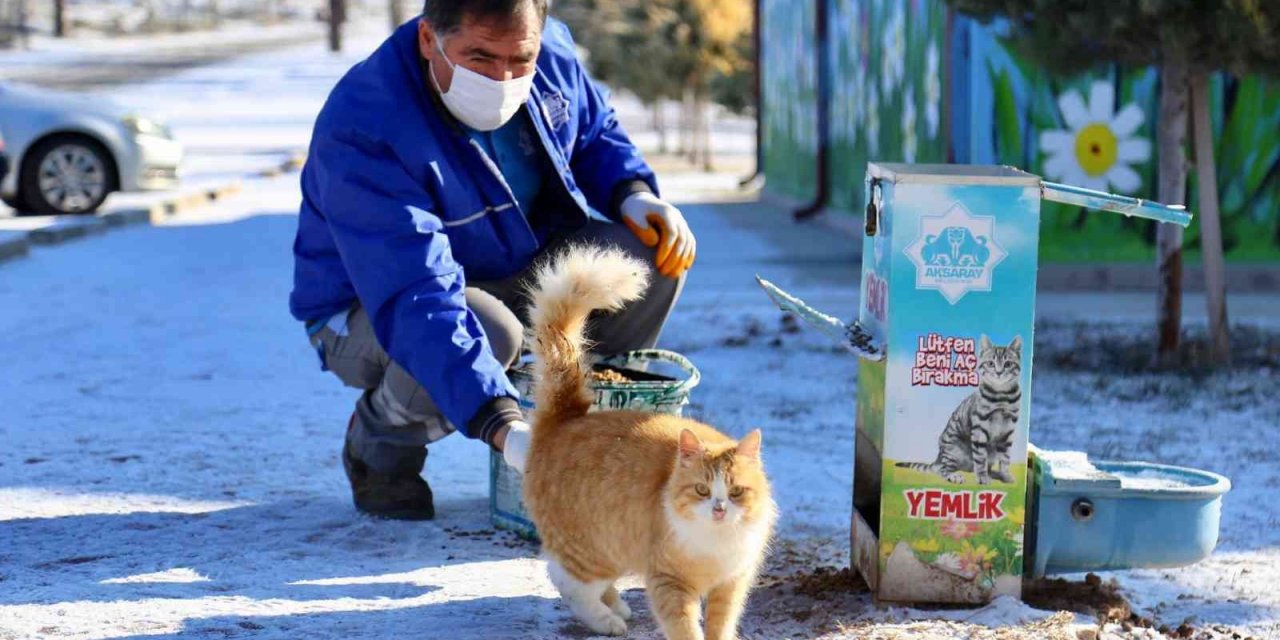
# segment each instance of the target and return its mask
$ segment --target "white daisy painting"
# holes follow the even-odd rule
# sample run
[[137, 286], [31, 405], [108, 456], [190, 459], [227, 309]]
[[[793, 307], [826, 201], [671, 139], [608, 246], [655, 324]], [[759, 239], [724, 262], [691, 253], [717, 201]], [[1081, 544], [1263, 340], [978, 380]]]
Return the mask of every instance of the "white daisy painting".
[[1066, 129], [1045, 131], [1040, 134], [1040, 149], [1047, 154], [1043, 168], [1044, 174], [1051, 179], [1081, 187], [1132, 195], [1142, 187], [1142, 179], [1133, 166], [1149, 161], [1151, 154], [1151, 141], [1136, 135], [1145, 118], [1143, 110], [1133, 101], [1116, 110], [1114, 89], [1112, 83], [1097, 81], [1091, 84], [1088, 103], [1078, 90], [1070, 90], [1059, 96], [1058, 104]]

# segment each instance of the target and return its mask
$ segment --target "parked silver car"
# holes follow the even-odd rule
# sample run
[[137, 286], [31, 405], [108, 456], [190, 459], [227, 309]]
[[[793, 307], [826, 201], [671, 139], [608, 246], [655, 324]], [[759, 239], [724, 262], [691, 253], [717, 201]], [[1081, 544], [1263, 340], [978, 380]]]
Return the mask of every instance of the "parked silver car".
[[19, 212], [45, 214], [93, 213], [111, 192], [165, 189], [176, 187], [184, 149], [164, 125], [98, 98], [44, 90], [0, 82], [0, 136], [5, 140], [10, 167], [9, 175], [0, 180], [0, 198]]

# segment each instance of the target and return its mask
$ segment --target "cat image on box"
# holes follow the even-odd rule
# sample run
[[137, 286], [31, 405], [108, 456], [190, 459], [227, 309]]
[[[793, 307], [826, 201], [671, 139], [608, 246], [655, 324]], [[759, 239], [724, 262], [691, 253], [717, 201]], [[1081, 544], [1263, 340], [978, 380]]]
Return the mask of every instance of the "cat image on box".
[[895, 466], [937, 474], [949, 482], [959, 484], [964, 482], [963, 472], [974, 472], [980, 485], [990, 484], [992, 478], [1005, 483], [1016, 481], [1010, 472], [1010, 451], [1015, 437], [1021, 399], [1022, 339], [1016, 336], [1008, 346], [994, 346], [985, 334], [979, 340], [978, 357], [979, 388], [956, 408], [939, 438], [939, 453], [934, 463], [900, 462]]
[[761, 459], [761, 433], [757, 429], [737, 442], [707, 425], [670, 415], [629, 411], [593, 411], [584, 333], [592, 312], [617, 310], [642, 294], [649, 276], [647, 266], [611, 249], [571, 247], [540, 268], [531, 290], [530, 338], [536, 357], [532, 433], [523, 486], [525, 501], [538, 531], [551, 580], [574, 615], [596, 634], [625, 635], [631, 612], [613, 585], [622, 575], [642, 575], [651, 608], [670, 640], [734, 640], [747, 597], [763, 559], [778, 515]]

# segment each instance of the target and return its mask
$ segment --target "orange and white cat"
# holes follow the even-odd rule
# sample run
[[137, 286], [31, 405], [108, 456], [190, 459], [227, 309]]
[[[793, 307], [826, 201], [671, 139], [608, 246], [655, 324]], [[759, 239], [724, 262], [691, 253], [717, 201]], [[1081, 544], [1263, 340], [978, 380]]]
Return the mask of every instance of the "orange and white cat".
[[[589, 315], [596, 310], [617, 310], [643, 293], [648, 279], [648, 267], [613, 249], [572, 247], [541, 268], [531, 290], [531, 336], [537, 358], [532, 433], [523, 486], [527, 506], [540, 534], [550, 577], [573, 613], [596, 634], [625, 635], [631, 612], [614, 587], [615, 580], [632, 573], [643, 576], [652, 609], [670, 640], [732, 640], [778, 516], [761, 460], [761, 435], [758, 429], [737, 442], [703, 423], [668, 415], [629, 411], [587, 412], [593, 403], [584, 334]], [[700, 622], [705, 598], [705, 634]]]

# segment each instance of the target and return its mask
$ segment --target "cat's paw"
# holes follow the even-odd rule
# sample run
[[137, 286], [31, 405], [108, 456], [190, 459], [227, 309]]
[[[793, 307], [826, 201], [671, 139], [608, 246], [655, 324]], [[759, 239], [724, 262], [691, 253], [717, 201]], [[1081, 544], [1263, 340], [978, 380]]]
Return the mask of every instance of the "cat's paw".
[[592, 631], [597, 634], [611, 636], [622, 636], [627, 634], [627, 626], [625, 621], [613, 612], [609, 612], [607, 615], [593, 616], [592, 619], [583, 619], [582, 622]]
[[1012, 475], [1006, 472], [1000, 471], [993, 471], [991, 475], [999, 481], [1003, 483], [1011, 483], [1015, 482], [1015, 481]]
[[613, 612], [624, 621], [629, 621], [632, 617], [633, 613], [628, 604], [619, 596], [616, 600], [610, 607]]
[[963, 474], [959, 472], [954, 472], [945, 476], [945, 479], [949, 482], [953, 484], [962, 484], [965, 480]]
[[979, 485], [989, 485], [991, 482], [990, 476], [978, 476], [977, 481]]

